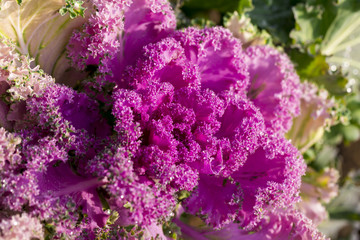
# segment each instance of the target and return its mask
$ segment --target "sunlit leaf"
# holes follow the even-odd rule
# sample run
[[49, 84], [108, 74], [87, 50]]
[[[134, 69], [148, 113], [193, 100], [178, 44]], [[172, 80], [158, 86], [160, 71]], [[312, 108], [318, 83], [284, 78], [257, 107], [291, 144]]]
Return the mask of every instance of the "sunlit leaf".
[[323, 54], [327, 55], [331, 55], [335, 53], [343, 50], [349, 47], [356, 45], [360, 43], [360, 38], [350, 37], [356, 33], [360, 34], [359, 28], [360, 26], [360, 2], [356, 0], [341, 0], [338, 6], [336, 17], [333, 21], [326, 33], [325, 37], [322, 44], [322, 50]]
[[360, 67], [360, 2], [356, 0], [341, 0], [335, 1], [309, 0], [304, 4], [299, 4], [293, 9], [296, 21], [296, 29], [291, 32], [291, 36], [294, 42], [304, 46], [314, 45], [318, 46], [317, 53], [327, 56], [327, 61], [330, 65], [330, 68], [335, 71], [340, 70], [350, 78], [359, 75]]
[[296, 22], [296, 26], [294, 30], [291, 31], [290, 35], [293, 40], [296, 44], [304, 45], [306, 46], [313, 43], [320, 42], [324, 37], [329, 27], [335, 18], [337, 9], [334, 1], [330, 0], [323, 1], [320, 0], [316, 1], [308, 1], [305, 3], [301, 3], [295, 6], [293, 10]]
[[240, 0], [239, 3], [238, 9], [238, 13], [240, 13], [240, 14], [245, 12], [248, 11], [252, 10], [254, 7], [252, 3], [252, 0]]

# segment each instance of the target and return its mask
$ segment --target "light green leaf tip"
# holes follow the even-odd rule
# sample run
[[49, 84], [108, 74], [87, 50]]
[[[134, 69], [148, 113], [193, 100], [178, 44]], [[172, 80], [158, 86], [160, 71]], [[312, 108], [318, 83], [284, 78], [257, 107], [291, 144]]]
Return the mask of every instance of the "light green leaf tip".
[[251, 11], [254, 7], [252, 3], [252, 0], [241, 0], [239, 1], [238, 12], [239, 14], [249, 11]]
[[63, 16], [67, 13], [69, 13], [71, 19], [73, 19], [79, 16], [85, 17], [84, 16], [84, 15], [86, 8], [83, 7], [84, 1], [70, 0], [66, 0], [66, 4], [59, 10], [59, 13]]

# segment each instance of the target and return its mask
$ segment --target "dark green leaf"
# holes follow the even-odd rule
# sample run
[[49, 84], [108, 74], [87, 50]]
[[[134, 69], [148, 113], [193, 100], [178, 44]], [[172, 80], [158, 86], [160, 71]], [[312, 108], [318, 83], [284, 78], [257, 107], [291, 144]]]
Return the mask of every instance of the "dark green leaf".
[[295, 21], [293, 13], [291, 8], [303, 0], [253, 0], [252, 2], [254, 7], [253, 11], [249, 12], [252, 22], [261, 28], [267, 30], [273, 37], [275, 42], [285, 44], [290, 42], [289, 33], [293, 29], [295, 25]]
[[316, 85], [322, 86], [327, 90], [333, 95], [339, 97], [347, 95], [346, 88], [348, 81], [343, 75], [339, 74], [331, 75], [333, 74], [326, 74], [326, 75], [315, 77], [317, 78], [310, 79], [314, 82], [318, 84]]
[[353, 211], [334, 211], [329, 213], [331, 219], [344, 219], [356, 221], [360, 221], [360, 214]]
[[289, 54], [296, 67], [296, 69], [300, 77], [303, 79], [311, 80], [311, 78], [322, 76], [327, 74], [329, 67], [326, 61], [326, 57], [319, 54], [314, 56], [307, 53], [300, 52], [298, 49], [290, 49]]
[[191, 12], [206, 11], [215, 9], [222, 13], [231, 12], [238, 10], [239, 5], [239, 1], [229, 0], [188, 0], [190, 1], [185, 1], [183, 8], [182, 8], [184, 12], [188, 13], [187, 15]]

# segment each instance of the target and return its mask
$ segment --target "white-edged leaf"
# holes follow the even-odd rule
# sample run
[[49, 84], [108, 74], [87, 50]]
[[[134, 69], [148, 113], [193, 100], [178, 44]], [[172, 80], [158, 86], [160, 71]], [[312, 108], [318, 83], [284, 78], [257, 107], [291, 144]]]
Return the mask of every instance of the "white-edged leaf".
[[65, 48], [74, 29], [78, 28], [87, 20], [81, 17], [74, 19], [70, 19], [69, 15], [61, 16], [59, 11], [66, 2], [63, 0], [25, 0], [19, 5], [16, 0], [6, 0], [1, 2], [0, 19], [0, 34], [14, 41], [17, 46], [16, 50], [20, 53], [24, 54], [28, 54], [35, 59], [35, 63], [41, 66], [42, 69], [56, 78], [60, 78], [64, 69], [68, 69], [68, 65], [65, 54]]
[[331, 25], [330, 25], [322, 42], [321, 49], [322, 54], [328, 56], [327, 61], [330, 65], [338, 66], [350, 77], [359, 77], [360, 65], [360, 2], [356, 0], [342, 0], [338, 2], [337, 10], [337, 14]]

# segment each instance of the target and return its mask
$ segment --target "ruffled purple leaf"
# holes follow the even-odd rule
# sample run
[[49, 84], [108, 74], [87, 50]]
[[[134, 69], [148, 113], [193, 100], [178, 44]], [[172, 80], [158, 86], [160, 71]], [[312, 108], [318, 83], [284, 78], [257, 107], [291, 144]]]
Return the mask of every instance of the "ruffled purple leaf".
[[46, 129], [50, 126], [52, 130], [62, 134], [68, 135], [81, 130], [85, 130], [90, 134], [95, 134], [99, 136], [105, 136], [109, 134], [110, 130], [105, 121], [101, 118], [97, 102], [91, 99], [83, 93], [78, 93], [72, 89], [64, 86], [54, 84], [50, 87], [47, 88], [41, 96], [32, 98], [27, 101], [27, 109], [30, 115], [30, 118], [35, 118], [37, 125]]
[[241, 207], [242, 201], [242, 190], [240, 186], [236, 184], [230, 179], [202, 174], [201, 174], [197, 188], [193, 192], [189, 199], [186, 200], [184, 204], [186, 211], [193, 214], [199, 214], [204, 217], [206, 223], [217, 228], [229, 223], [235, 220]]
[[285, 207], [293, 204], [300, 200], [298, 195], [301, 182], [301, 176], [305, 174], [306, 165], [303, 160], [301, 155], [295, 147], [294, 147], [285, 139], [269, 135], [263, 138], [262, 146], [249, 156], [243, 167], [239, 168], [232, 176], [235, 182], [239, 183], [243, 191], [244, 198], [242, 208], [238, 218], [241, 222], [242, 226], [249, 228], [253, 227], [262, 217], [265, 212], [275, 207]]
[[179, 41], [184, 49], [186, 59], [197, 66], [199, 73], [201, 84], [201, 88], [206, 89], [210, 89], [216, 93], [219, 93], [226, 90], [235, 90], [241, 92], [245, 91], [248, 81], [248, 77], [247, 66], [244, 59], [245, 55], [242, 51], [241, 44], [228, 30], [220, 27], [216, 27], [212, 28], [199, 29], [193, 28], [188, 28], [182, 31], [178, 31], [174, 34], [174, 38]]
[[[275, 137], [268, 137], [264, 135], [261, 146], [254, 153], [250, 154], [243, 166], [233, 173], [229, 179], [212, 176], [205, 176], [201, 175], [198, 187], [184, 204], [190, 213], [195, 214], [199, 213], [207, 223], [217, 228], [224, 226], [224, 225], [237, 219], [242, 227], [253, 228], [260, 220], [266, 212], [275, 207], [282, 207], [294, 204], [299, 200], [298, 193], [301, 181], [301, 177], [304, 173], [306, 166], [297, 150], [288, 142], [283, 139]], [[228, 199], [217, 199], [218, 197]]]
[[[89, 21], [82, 30], [75, 32], [69, 43], [68, 50], [68, 55], [74, 65], [83, 70], [89, 65], [98, 65], [100, 73], [105, 74], [107, 80], [115, 81], [120, 83], [124, 68], [129, 65], [133, 65], [142, 51], [143, 46], [149, 43], [155, 42], [168, 35], [175, 27], [175, 18], [174, 14], [171, 10], [168, 2], [152, 1], [151, 0], [117, 1], [107, 0], [109, 1], [94, 1], [94, 5], [97, 10], [90, 18]], [[122, 83], [126, 87], [128, 83]]]
[[234, 223], [228, 225], [219, 231], [215, 231], [205, 232], [202, 236], [213, 239], [234, 240], [257, 240], [261, 239], [266, 240], [274, 240], [272, 239], [281, 240], [285, 239], [302, 240], [326, 240], [327, 238], [317, 230], [315, 225], [301, 213], [291, 208], [288, 210], [274, 210], [263, 218], [257, 228], [250, 231], [243, 230], [238, 224]]
[[268, 127], [280, 133], [284, 133], [291, 128], [292, 118], [296, 116], [300, 113], [300, 97], [301, 93], [300, 88], [300, 81], [289, 58], [284, 54], [279, 53], [277, 50], [266, 46], [257, 46], [255, 47], [249, 47], [246, 51], [247, 58], [246, 62], [249, 66], [248, 70], [250, 75], [250, 82], [247, 88], [247, 95], [260, 110]]

